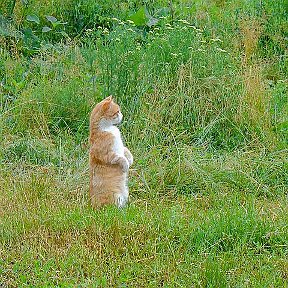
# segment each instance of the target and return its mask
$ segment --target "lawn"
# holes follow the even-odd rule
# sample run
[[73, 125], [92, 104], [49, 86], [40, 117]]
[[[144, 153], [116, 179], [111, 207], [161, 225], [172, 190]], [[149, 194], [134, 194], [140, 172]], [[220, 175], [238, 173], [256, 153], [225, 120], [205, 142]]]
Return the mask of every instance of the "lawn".
[[[288, 227], [288, 84], [287, 36], [288, 24], [287, 1], [228, 1], [223, 0], [169, 1], [94, 1], [90, 0], [18, 1], [5, 0], [0, 5], [0, 287], [11, 287], [288, 287]], [[134, 156], [135, 162], [129, 173], [130, 205], [124, 209], [109, 207], [94, 211], [90, 206], [88, 195], [89, 186], [88, 153], [89, 115], [95, 104], [111, 93], [120, 106], [125, 118], [120, 127], [124, 141]]]

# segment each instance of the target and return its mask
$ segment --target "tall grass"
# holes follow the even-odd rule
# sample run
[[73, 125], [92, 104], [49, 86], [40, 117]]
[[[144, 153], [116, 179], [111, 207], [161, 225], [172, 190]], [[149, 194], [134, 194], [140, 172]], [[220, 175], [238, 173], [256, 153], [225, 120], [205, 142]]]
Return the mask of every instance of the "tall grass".
[[[158, 20], [157, 25], [138, 26], [127, 20], [143, 7], [139, 1], [56, 1], [30, 1], [26, 6], [17, 1], [13, 10], [0, 7], [1, 18], [0, 63], [0, 285], [15, 287], [24, 286], [161, 287], [285, 287], [287, 278], [287, 156], [287, 71], [285, 30], [288, 24], [284, 1], [179, 1], [145, 1], [148, 14]], [[113, 95], [123, 111], [124, 121], [120, 128], [125, 142], [136, 159], [129, 176], [131, 196], [130, 206], [122, 211], [109, 207], [95, 212], [88, 205], [88, 153], [87, 146], [89, 113], [96, 103], [109, 94]], [[42, 25], [48, 25], [47, 14], [67, 23], [46, 33], [41, 33]], [[39, 17], [40, 24], [27, 21], [27, 14]]]

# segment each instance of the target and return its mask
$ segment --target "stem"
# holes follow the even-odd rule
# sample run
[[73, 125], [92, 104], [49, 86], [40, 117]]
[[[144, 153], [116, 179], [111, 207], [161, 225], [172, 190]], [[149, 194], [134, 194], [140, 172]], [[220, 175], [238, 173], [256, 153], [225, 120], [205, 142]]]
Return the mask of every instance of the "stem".
[[16, 0], [12, 0], [12, 2], [9, 13], [9, 17], [11, 17], [13, 13], [16, 3]]
[[172, 0], [170, 0], [170, 9], [171, 13], [172, 23], [174, 22], [174, 12], [172, 2]]

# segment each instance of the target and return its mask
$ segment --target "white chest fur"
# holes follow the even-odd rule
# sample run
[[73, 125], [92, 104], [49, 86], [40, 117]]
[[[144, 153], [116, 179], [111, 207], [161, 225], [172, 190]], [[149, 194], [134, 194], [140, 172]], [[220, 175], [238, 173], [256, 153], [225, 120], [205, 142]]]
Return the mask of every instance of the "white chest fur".
[[124, 147], [123, 142], [121, 138], [121, 135], [119, 129], [115, 126], [112, 125], [104, 128], [103, 127], [103, 131], [110, 133], [114, 136], [114, 142], [113, 149], [115, 153], [120, 155], [123, 156], [124, 156]]

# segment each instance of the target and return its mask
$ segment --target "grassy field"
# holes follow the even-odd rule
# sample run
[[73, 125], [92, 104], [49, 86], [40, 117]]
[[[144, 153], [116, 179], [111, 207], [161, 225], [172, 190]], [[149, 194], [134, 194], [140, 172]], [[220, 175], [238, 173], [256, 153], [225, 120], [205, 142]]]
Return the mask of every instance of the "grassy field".
[[[0, 287], [282, 287], [288, 287], [288, 263], [287, 258], [288, 224], [288, 62], [287, 57], [288, 1], [227, 1], [223, 0], [189, 1], [96, 1], [92, 0], [16, 1], [4, 0], [0, 5]], [[130, 205], [122, 211], [110, 206], [96, 212], [89, 207], [88, 138], [89, 113], [97, 102], [111, 94], [121, 106], [124, 118], [121, 130], [126, 144], [136, 159], [129, 176]]]

